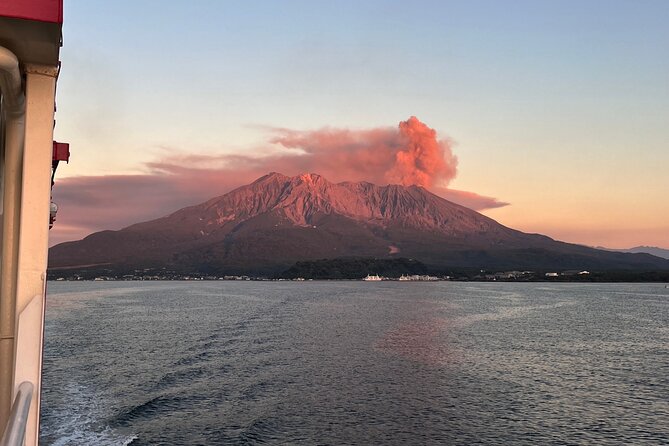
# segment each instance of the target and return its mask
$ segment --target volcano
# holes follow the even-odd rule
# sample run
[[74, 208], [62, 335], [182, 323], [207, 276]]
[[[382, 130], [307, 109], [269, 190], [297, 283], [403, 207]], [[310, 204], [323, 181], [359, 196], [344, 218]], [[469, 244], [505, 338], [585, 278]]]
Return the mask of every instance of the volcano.
[[436, 196], [423, 187], [394, 185], [380, 186], [365, 182], [332, 183], [316, 173], [290, 177], [277, 173], [270, 173], [249, 184], [200, 204], [182, 209], [162, 218], [133, 225], [117, 231], [103, 231], [92, 234], [79, 241], [62, 243], [50, 249], [49, 268], [68, 268], [101, 267], [113, 272], [147, 268], [164, 268], [177, 271], [225, 274], [276, 274], [299, 261], [341, 258], [415, 258], [434, 269], [463, 268], [539, 270], [546, 269], [605, 269], [668, 270], [669, 261], [645, 254], [622, 254], [556, 241], [544, 235], [524, 233], [504, 226], [479, 213]]

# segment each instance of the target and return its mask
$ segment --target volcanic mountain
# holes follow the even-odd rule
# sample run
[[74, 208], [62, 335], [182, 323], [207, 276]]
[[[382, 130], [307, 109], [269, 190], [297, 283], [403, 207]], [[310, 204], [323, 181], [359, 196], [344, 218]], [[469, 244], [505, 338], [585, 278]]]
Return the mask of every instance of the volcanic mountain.
[[436, 269], [467, 267], [517, 269], [669, 269], [669, 261], [645, 254], [622, 254], [559, 242], [542, 235], [525, 233], [508, 228], [481, 214], [443, 199], [418, 186], [376, 185], [364, 182], [331, 183], [315, 173], [290, 177], [277, 173], [270, 173], [247, 185], [198, 205], [184, 208], [162, 218], [133, 225], [118, 231], [103, 231], [92, 234], [80, 241], [61, 243], [50, 250], [49, 267], [54, 268], [102, 266], [115, 272], [134, 268], [165, 268], [182, 271], [265, 274], [280, 272], [298, 261], [340, 257], [409, 258], [416, 259]]

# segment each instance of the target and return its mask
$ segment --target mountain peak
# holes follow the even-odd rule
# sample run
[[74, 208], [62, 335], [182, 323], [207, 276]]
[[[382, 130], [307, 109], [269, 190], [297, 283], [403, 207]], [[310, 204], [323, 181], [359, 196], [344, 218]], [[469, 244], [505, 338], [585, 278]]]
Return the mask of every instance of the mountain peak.
[[557, 242], [545, 236], [525, 234], [506, 227], [487, 217], [441, 198], [418, 186], [387, 185], [380, 186], [364, 182], [331, 183], [317, 173], [305, 173], [291, 177], [272, 171], [252, 183], [200, 204], [181, 209], [165, 217], [131, 226], [119, 231], [104, 231], [90, 235], [81, 241], [66, 243], [52, 247], [50, 257], [51, 266], [91, 265], [98, 264], [112, 269], [157, 267], [215, 271], [275, 271], [284, 269], [299, 260], [358, 256], [379, 258], [400, 255], [442, 266], [511, 268], [518, 269], [564, 266], [568, 269], [589, 269], [603, 265], [620, 268], [669, 265], [651, 256], [610, 253]]
[[303, 182], [311, 184], [318, 182], [325, 181], [328, 181], [318, 174], [312, 173], [304, 173], [294, 177], [296, 178]]
[[252, 184], [263, 183], [263, 182], [272, 181], [284, 181], [290, 177], [278, 172], [269, 172], [269, 173], [265, 175], [260, 177], [251, 183]]
[[215, 212], [215, 216], [202, 216], [203, 221], [217, 221], [222, 224], [240, 219], [248, 219], [263, 214], [274, 214], [298, 226], [314, 225], [316, 220], [325, 216], [337, 215], [370, 225], [384, 227], [395, 225], [449, 232], [468, 231], [477, 228], [496, 230], [503, 227], [487, 217], [434, 195], [422, 187], [396, 185], [379, 186], [366, 182], [352, 182], [332, 183], [318, 173], [304, 173], [291, 177], [273, 171], [248, 186], [244, 186], [204, 204], [205, 213]]

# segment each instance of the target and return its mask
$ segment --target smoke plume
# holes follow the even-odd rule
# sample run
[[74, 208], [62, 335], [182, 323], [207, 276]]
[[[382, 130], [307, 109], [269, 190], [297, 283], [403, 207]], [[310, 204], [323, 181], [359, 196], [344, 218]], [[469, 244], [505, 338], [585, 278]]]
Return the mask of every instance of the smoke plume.
[[417, 185], [429, 188], [436, 185], [444, 187], [457, 175], [457, 159], [452, 153], [449, 143], [445, 140], [438, 140], [435, 131], [413, 116], [406, 121], [400, 122], [399, 126], [366, 130], [324, 129], [313, 131], [298, 131], [283, 129], [274, 129], [275, 137], [270, 141], [289, 149], [299, 149], [304, 157], [298, 165], [321, 174], [334, 181], [368, 181], [379, 185], [388, 184]]
[[[457, 172], [457, 158], [453, 155], [448, 141], [438, 139], [435, 131], [413, 116], [397, 126], [359, 130], [326, 128], [312, 131], [271, 128], [268, 141], [276, 150], [269, 155], [201, 155], [170, 152], [161, 158], [145, 165], [147, 173], [135, 175], [81, 176], [55, 180], [54, 199], [59, 205], [57, 221], [50, 233], [52, 245], [67, 240], [79, 239], [92, 232], [107, 229], [119, 229], [134, 223], [164, 216], [182, 207], [199, 203], [253, 181], [273, 170], [291, 176], [307, 172], [320, 174], [332, 182], [353, 181], [366, 181], [381, 185], [389, 184], [416, 185], [422, 186], [447, 199], [476, 210], [488, 209], [507, 205], [493, 198], [446, 188]], [[255, 153], [267, 153], [267, 145], [258, 149]]]

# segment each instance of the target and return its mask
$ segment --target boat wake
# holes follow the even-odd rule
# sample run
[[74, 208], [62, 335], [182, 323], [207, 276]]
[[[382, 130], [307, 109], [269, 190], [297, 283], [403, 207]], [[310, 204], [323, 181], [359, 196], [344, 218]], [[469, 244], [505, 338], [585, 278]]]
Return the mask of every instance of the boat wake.
[[[55, 446], [83, 445], [84, 444], [104, 446], [128, 446], [138, 439], [137, 435], [124, 433], [104, 423], [100, 409], [100, 405], [104, 406], [104, 402], [99, 402], [97, 396], [91, 394], [81, 385], [68, 386], [67, 393], [72, 401], [67, 412], [50, 413], [45, 416], [51, 419], [49, 423], [42, 422], [41, 442]], [[51, 430], [46, 426], [56, 426]]]

